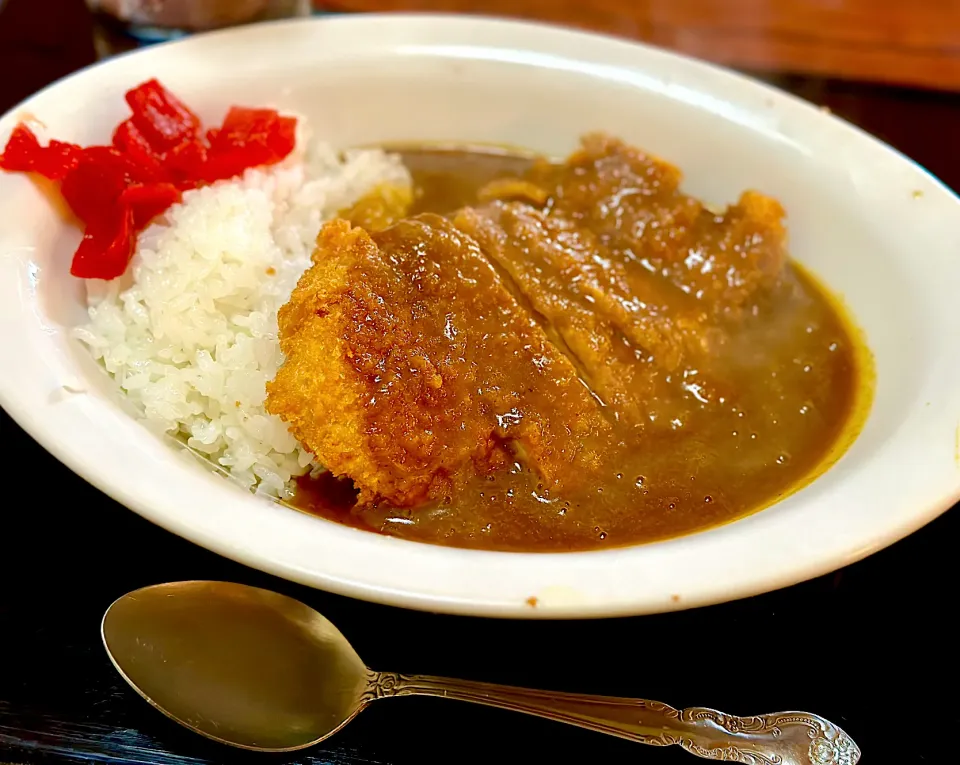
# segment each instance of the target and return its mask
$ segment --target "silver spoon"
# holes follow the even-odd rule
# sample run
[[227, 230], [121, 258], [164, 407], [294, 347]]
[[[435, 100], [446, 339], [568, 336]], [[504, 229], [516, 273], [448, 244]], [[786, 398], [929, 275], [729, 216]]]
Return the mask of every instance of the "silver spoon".
[[231, 583], [190, 581], [150, 586], [125, 595], [110, 606], [103, 617], [102, 635], [109, 657], [125, 680], [159, 711], [192, 730], [217, 741], [246, 749], [268, 752], [295, 751], [315, 744], [334, 734], [375, 699], [413, 695], [439, 696], [522, 712], [657, 746], [677, 745], [701, 758], [759, 765], [856, 765], [861, 751], [839, 727], [815, 715], [796, 711], [740, 718], [706, 708], [676, 709], [657, 701], [529, 690], [455, 679], [377, 672], [368, 669], [341, 633], [325, 617], [298, 601], [269, 591]]

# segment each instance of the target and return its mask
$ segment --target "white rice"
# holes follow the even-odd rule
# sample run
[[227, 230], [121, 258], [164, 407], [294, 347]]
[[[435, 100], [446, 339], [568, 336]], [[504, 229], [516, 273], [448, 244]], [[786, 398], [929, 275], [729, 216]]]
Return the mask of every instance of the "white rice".
[[269, 170], [249, 170], [241, 180], [223, 182], [185, 194], [184, 200], [142, 235], [129, 273], [133, 277], [113, 282], [88, 281], [89, 323], [74, 330], [74, 334], [102, 364], [149, 426], [173, 435], [223, 468], [243, 485], [274, 496], [288, 496], [293, 478], [310, 470], [312, 456], [302, 448], [279, 419], [264, 410], [265, 387], [283, 360], [278, 344], [276, 315], [308, 265], [320, 225], [380, 183], [410, 184], [410, 176], [398, 157], [376, 150], [351, 151], [341, 156], [326, 144], [298, 139], [298, 155]]

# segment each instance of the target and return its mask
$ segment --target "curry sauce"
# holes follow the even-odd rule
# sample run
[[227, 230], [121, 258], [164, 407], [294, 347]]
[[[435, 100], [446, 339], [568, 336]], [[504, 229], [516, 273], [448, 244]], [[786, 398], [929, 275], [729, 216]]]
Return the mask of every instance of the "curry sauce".
[[[871, 400], [872, 369], [868, 352], [838, 303], [803, 268], [785, 258], [777, 203], [749, 192], [725, 212], [713, 212], [678, 191], [679, 175], [671, 167], [615, 146], [588, 147], [562, 166], [495, 150], [410, 147], [400, 151], [417, 187], [409, 220], [370, 234], [369, 243], [395, 264], [432, 242], [430, 265], [452, 308], [445, 314], [434, 305], [404, 308], [442, 331], [444, 316], [474, 332], [436, 385], [459, 404], [443, 404], [429, 392], [411, 395], [397, 411], [423, 406], [460, 414], [464, 426], [444, 418], [436, 435], [447, 449], [463, 447], [470, 468], [446, 474], [441, 466], [421, 495], [357, 492], [351, 479], [325, 474], [300, 479], [293, 506], [338, 522], [408, 539], [459, 547], [538, 552], [587, 550], [661, 540], [725, 523], [767, 506], [809, 482], [839, 456], [857, 434]], [[479, 244], [500, 297], [465, 303], [465, 287], [450, 286], [465, 270], [458, 253], [463, 240]], [[487, 200], [514, 181], [525, 201]], [[386, 275], [373, 283], [379, 297], [402, 285]], [[408, 333], [383, 342], [382, 356], [387, 354]], [[379, 384], [384, 365], [377, 363], [369, 378]], [[465, 440], [468, 436], [484, 446], [482, 456]], [[539, 376], [542, 358], [553, 371]], [[541, 199], [522, 185], [545, 190]], [[377, 346], [365, 346], [376, 362]], [[393, 431], [397, 442], [410, 435]]]

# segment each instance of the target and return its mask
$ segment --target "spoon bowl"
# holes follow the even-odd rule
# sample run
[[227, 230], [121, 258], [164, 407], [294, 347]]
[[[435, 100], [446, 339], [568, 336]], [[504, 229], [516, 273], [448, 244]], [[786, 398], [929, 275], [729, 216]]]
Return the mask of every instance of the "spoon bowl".
[[103, 642], [113, 663], [125, 680], [156, 708], [179, 723], [217, 741], [252, 750], [291, 751], [310, 746], [340, 729], [361, 709], [360, 696], [368, 684], [367, 671], [359, 656], [331, 622], [299, 601], [265, 590], [219, 582], [192, 581], [150, 586], [120, 598], [106, 612], [102, 625]]
[[370, 702], [383, 698], [412, 695], [438, 696], [522, 712], [655, 746], [677, 745], [703, 759], [786, 765], [856, 765], [861, 751], [844, 731], [823, 718], [802, 711], [738, 717], [704, 707], [677, 709], [658, 701], [521, 689], [479, 682], [370, 671], [340, 632], [329, 621], [308, 606], [280, 594], [232, 583], [192, 581], [151, 586], [125, 595], [111, 605], [103, 618], [102, 635], [107, 652], [124, 679], [155, 707], [180, 724], [219, 742], [257, 751], [293, 751], [318, 743], [340, 729]]

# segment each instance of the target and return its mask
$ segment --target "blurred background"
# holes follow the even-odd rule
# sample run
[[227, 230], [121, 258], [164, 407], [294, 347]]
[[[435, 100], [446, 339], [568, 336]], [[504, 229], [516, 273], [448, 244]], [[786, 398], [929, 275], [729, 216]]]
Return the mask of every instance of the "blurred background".
[[475, 12], [550, 21], [638, 39], [734, 67], [765, 71], [772, 70], [960, 90], [960, 2], [956, 0], [703, 0], [337, 0], [326, 7], [349, 11], [399, 10]]

